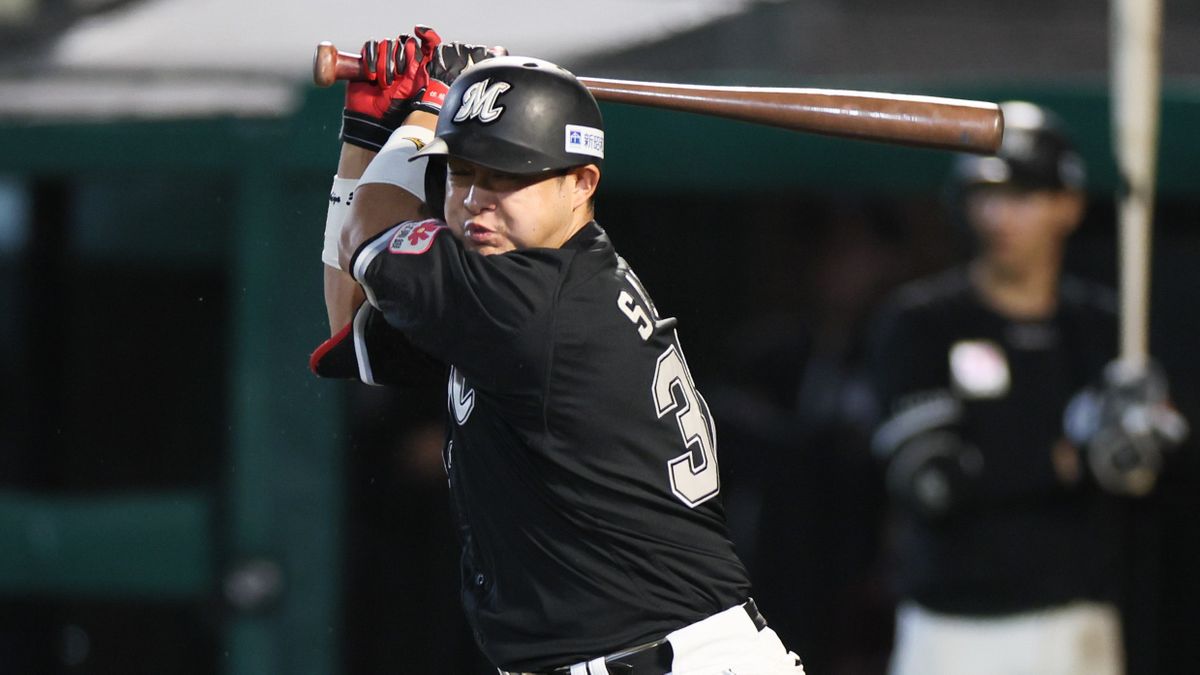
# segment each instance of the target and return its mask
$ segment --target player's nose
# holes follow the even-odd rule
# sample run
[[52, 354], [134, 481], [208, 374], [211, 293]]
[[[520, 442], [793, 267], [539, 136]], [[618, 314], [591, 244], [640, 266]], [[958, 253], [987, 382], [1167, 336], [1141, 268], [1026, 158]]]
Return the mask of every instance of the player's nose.
[[491, 191], [481, 187], [477, 184], [472, 184], [464, 197], [464, 206], [470, 213], [479, 213], [486, 210], [494, 205], [494, 195]]
[[1019, 214], [1018, 210], [1014, 207], [1010, 200], [991, 198], [982, 201], [978, 206], [975, 212], [975, 220], [979, 229], [990, 231], [998, 231], [1008, 229]]

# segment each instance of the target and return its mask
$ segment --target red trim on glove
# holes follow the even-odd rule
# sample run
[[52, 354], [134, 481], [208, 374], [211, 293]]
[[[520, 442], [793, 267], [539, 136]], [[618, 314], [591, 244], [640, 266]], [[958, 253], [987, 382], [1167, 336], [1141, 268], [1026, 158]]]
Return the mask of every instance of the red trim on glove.
[[351, 333], [353, 326], [353, 320], [336, 334], [321, 344], [310, 356], [309, 366], [314, 375], [319, 375], [318, 369], [321, 360], [331, 351], [346, 339]]
[[430, 79], [420, 101], [422, 103], [434, 106], [440, 110], [444, 104], [449, 88], [446, 84], [438, 80]]

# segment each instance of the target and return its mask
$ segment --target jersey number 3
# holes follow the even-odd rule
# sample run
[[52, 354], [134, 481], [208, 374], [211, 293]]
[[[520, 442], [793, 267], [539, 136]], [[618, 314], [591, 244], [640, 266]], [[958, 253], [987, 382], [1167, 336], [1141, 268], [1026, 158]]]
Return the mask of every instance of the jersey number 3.
[[653, 385], [653, 394], [659, 419], [673, 412], [687, 452], [668, 461], [668, 471], [673, 494], [690, 507], [696, 507], [719, 493], [719, 480], [715, 438], [707, 409], [695, 388], [686, 364], [676, 345], [672, 345], [658, 358]]

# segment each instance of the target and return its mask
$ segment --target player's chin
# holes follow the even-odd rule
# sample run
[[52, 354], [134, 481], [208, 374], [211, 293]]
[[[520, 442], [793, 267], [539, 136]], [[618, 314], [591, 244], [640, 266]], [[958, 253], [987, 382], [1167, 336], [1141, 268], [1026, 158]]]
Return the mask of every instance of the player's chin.
[[476, 242], [469, 239], [463, 241], [466, 249], [483, 255], [492, 255], [504, 253], [515, 250], [514, 246], [507, 242], [496, 242], [492, 241], [486, 242]]

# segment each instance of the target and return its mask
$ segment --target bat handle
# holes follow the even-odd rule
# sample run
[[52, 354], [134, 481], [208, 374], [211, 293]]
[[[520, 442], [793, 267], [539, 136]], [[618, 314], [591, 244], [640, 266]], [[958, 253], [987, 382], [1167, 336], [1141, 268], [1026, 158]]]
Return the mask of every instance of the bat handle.
[[320, 87], [330, 87], [336, 80], [362, 81], [367, 79], [362, 70], [361, 56], [357, 54], [339, 51], [331, 42], [323, 41], [317, 45], [313, 63], [313, 82]]

